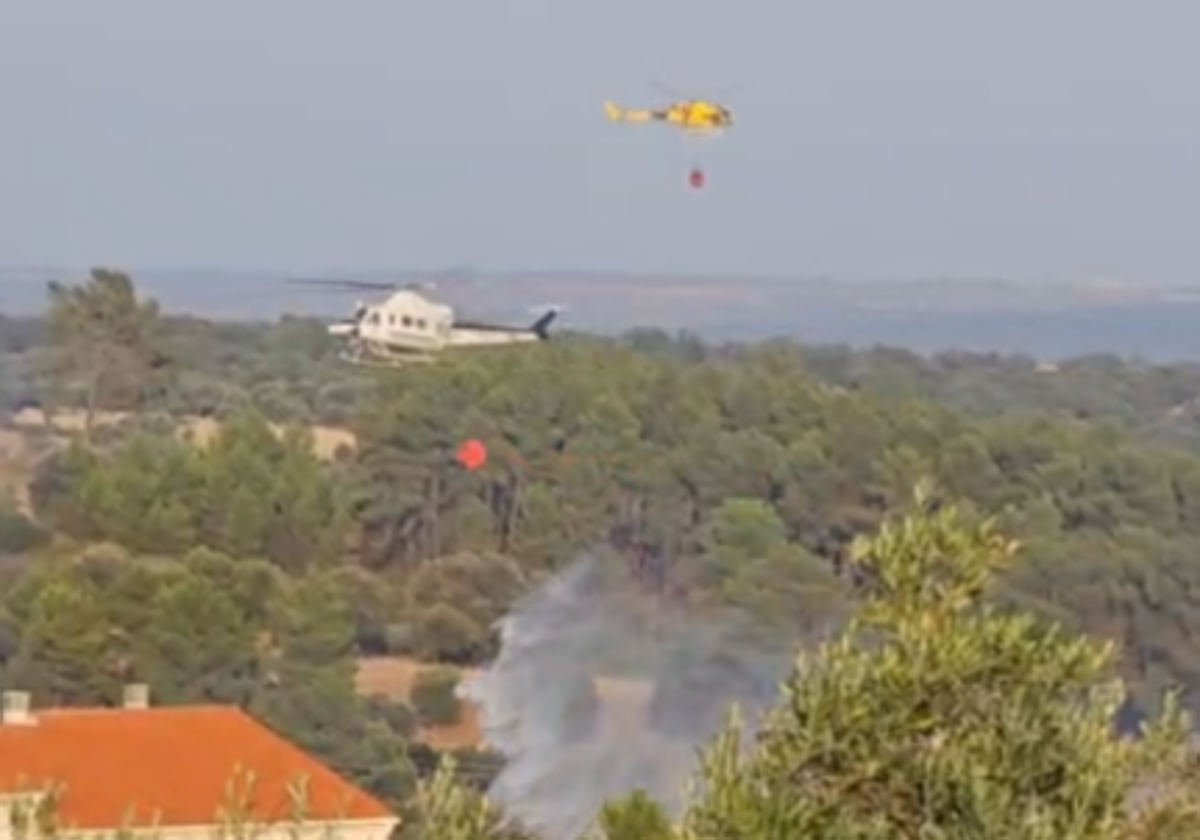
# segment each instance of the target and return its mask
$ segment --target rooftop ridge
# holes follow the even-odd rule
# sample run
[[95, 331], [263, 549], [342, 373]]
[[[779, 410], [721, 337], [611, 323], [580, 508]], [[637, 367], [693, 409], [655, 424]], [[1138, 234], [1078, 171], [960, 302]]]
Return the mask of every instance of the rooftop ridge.
[[63, 787], [59, 818], [81, 829], [111, 829], [122, 826], [132, 810], [140, 817], [155, 812], [161, 826], [209, 826], [217, 824], [231, 787], [253, 786], [251, 822], [275, 823], [286, 819], [296, 784], [303, 778], [306, 791], [305, 811], [312, 822], [396, 820], [389, 807], [279, 735], [240, 707], [214, 704], [157, 707], [59, 707], [31, 711], [31, 723], [0, 725], [0, 753], [6, 758], [0, 769], [0, 793], [26, 790], [31, 778]]

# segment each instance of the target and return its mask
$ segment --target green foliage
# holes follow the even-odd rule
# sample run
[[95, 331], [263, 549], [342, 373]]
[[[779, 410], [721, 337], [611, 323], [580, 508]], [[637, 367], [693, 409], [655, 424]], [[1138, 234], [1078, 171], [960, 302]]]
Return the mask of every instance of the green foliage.
[[766, 500], [754, 498], [728, 498], [714, 510], [710, 527], [712, 550], [715, 560], [722, 569], [730, 569], [766, 556], [782, 548], [786, 543], [787, 538], [785, 525], [775, 508]]
[[399, 587], [392, 581], [348, 565], [337, 570], [348, 597], [354, 620], [356, 641], [362, 656], [379, 656], [389, 654], [411, 653], [411, 645], [398, 644], [401, 640], [392, 632], [398, 605], [403, 603], [403, 594]]
[[[770, 840], [798, 837], [888, 837], [1123, 838], [1137, 835], [1146, 815], [1129, 810], [1130, 793], [1184, 743], [1187, 720], [1172, 710], [1163, 715], [1153, 736], [1142, 742], [1120, 740], [1112, 733], [1112, 720], [1125, 692], [1110, 676], [1112, 646], [1076, 637], [1024, 614], [1007, 613], [986, 604], [982, 597], [994, 574], [1010, 564], [1016, 544], [950, 504], [931, 511], [928, 490], [919, 490], [912, 513], [887, 521], [876, 537], [855, 541], [854, 560], [870, 583], [860, 611], [846, 634], [799, 661], [781, 704], [768, 720], [749, 755], [742, 753], [736, 720], [704, 757], [703, 794], [685, 816], [686, 836], [698, 840]], [[1176, 803], [1166, 803], [1159, 814], [1177, 813]]]
[[464, 664], [482, 660], [490, 645], [486, 631], [462, 612], [447, 603], [436, 603], [432, 606], [418, 610], [412, 626], [416, 637], [415, 651], [423, 658], [433, 661]]
[[275, 598], [277, 583], [266, 569], [255, 568], [254, 563], [237, 564], [226, 557], [200, 549], [183, 558], [186, 573], [164, 576], [160, 573], [128, 570], [130, 602], [144, 592], [148, 608], [143, 627], [153, 646], [136, 645], [142, 678], [167, 702], [184, 702], [201, 698], [212, 702], [247, 703], [254, 697], [262, 658], [255, 646], [263, 615], [263, 602], [249, 602], [256, 591], [265, 599]]
[[79, 575], [69, 574], [44, 581], [28, 611], [26, 620], [18, 626], [20, 642], [8, 671], [9, 677], [48, 704], [73, 705], [86, 703], [90, 700], [105, 700], [116, 696], [121, 681], [103, 665], [113, 663], [115, 656], [108, 635], [110, 607], [105, 602], [99, 588]]
[[21, 512], [9, 501], [0, 494], [0, 556], [22, 554], [44, 546], [50, 540], [50, 534]]
[[597, 820], [598, 827], [604, 840], [675, 840], [678, 836], [662, 807], [639, 789], [622, 799], [610, 802], [602, 808]]
[[446, 755], [431, 778], [421, 784], [408, 836], [431, 840], [522, 840], [536, 840], [507, 821], [501, 812], [481, 794], [458, 781], [458, 767], [454, 757]]
[[844, 347], [805, 347], [805, 362], [811, 372], [832, 385], [855, 389], [893, 403], [917, 399], [948, 405], [976, 417], [1045, 415], [1118, 424], [1148, 439], [1185, 446], [1194, 451], [1200, 444], [1200, 424], [1194, 397], [1200, 389], [1200, 366], [1193, 361], [1150, 365], [1141, 360], [1096, 354], [1046, 365], [1026, 355], [956, 352], [927, 356], [891, 346], [860, 350]]
[[38, 508], [63, 531], [78, 537], [107, 539], [141, 551], [176, 555], [199, 544], [236, 557], [263, 557], [288, 570], [298, 571], [326, 563], [340, 551], [346, 524], [338, 504], [334, 481], [313, 453], [311, 441], [300, 432], [277, 436], [261, 415], [248, 413], [232, 418], [203, 450], [161, 431], [132, 431], [103, 454], [73, 448], [44, 469], [58, 472], [57, 480], [48, 478], [37, 498]]
[[48, 358], [48, 370], [60, 392], [74, 390], [82, 392], [87, 412], [84, 433], [90, 437], [96, 410], [103, 408], [125, 409], [139, 406], [165, 360], [159, 352], [161, 326], [157, 303], [140, 299], [132, 279], [124, 273], [96, 268], [84, 284], [73, 286], [50, 282], [48, 323], [52, 352]]
[[[367, 723], [366, 704], [355, 692], [353, 617], [342, 586], [332, 573], [312, 573], [289, 583], [272, 619], [280, 642], [266, 663], [272, 675], [271, 687], [256, 699], [256, 709], [261, 716], [309, 751], [327, 758], [334, 766], [347, 770], [369, 766], [360, 753], [372, 746], [356, 740]], [[390, 746], [391, 761], [399, 761], [404, 748], [398, 743]]]
[[491, 628], [503, 615], [507, 607], [525, 591], [527, 580], [515, 559], [494, 553], [482, 554], [460, 552], [421, 565], [408, 581], [407, 592], [410, 608], [415, 614], [412, 625], [415, 652], [423, 658], [459, 664], [468, 664], [484, 660], [495, 652]]
[[451, 752], [458, 782], [478, 792], [486, 792], [504, 767], [504, 757], [498, 753], [490, 750], [471, 747], [453, 749]]
[[421, 670], [413, 681], [410, 693], [410, 701], [423, 725], [453, 725], [460, 721], [463, 713], [462, 702], [455, 693], [461, 676], [454, 670], [449, 668], [434, 668]]
[[383, 722], [395, 733], [406, 739], [410, 739], [417, 734], [419, 723], [415, 710], [406, 702], [396, 700], [384, 695], [375, 694], [366, 698], [367, 710], [372, 717]]

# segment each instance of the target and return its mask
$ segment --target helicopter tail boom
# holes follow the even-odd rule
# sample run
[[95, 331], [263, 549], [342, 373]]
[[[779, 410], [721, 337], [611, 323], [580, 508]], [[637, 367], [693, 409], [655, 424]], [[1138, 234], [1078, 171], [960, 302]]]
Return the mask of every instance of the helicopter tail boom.
[[539, 317], [530, 327], [516, 327], [476, 322], [456, 321], [453, 325], [451, 336], [448, 345], [454, 347], [489, 346], [547, 341], [549, 337], [549, 327], [558, 315], [558, 309], [552, 309]]
[[646, 109], [626, 109], [610, 101], [605, 103], [605, 114], [610, 121], [617, 122], [642, 123], [651, 121], [656, 118], [654, 112]]

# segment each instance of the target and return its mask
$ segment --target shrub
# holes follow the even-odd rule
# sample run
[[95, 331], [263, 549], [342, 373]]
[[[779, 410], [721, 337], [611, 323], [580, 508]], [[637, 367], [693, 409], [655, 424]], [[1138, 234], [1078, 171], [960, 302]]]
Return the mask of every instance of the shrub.
[[379, 694], [375, 694], [368, 697], [366, 701], [367, 712], [370, 717], [383, 722], [395, 733], [407, 740], [411, 739], [416, 733], [418, 726], [418, 719], [415, 710], [407, 703], [395, 700], [387, 696]]
[[452, 754], [457, 770], [457, 780], [474, 790], [482, 792], [487, 790], [502, 770], [505, 762], [503, 756], [491, 750], [466, 747], [453, 750]]
[[487, 631], [464, 613], [446, 603], [434, 604], [418, 613], [414, 623], [414, 635], [416, 639], [418, 653], [423, 659], [464, 665], [479, 661], [486, 654], [489, 638]]
[[0, 500], [0, 554], [20, 554], [34, 549], [46, 544], [49, 540], [49, 534], [25, 515], [11, 506]]
[[455, 693], [460, 678], [457, 672], [448, 668], [437, 668], [421, 671], [414, 681], [410, 694], [410, 703], [415, 710], [422, 725], [455, 725], [462, 719], [462, 702]]

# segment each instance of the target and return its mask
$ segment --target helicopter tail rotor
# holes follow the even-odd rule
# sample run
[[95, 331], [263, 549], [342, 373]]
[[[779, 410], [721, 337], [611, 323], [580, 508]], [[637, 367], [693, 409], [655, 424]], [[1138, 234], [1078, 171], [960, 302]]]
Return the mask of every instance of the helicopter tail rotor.
[[559, 310], [554, 308], [550, 308], [529, 327], [530, 331], [541, 341], [546, 341], [550, 338], [549, 329], [550, 325], [555, 321], [559, 314]]

